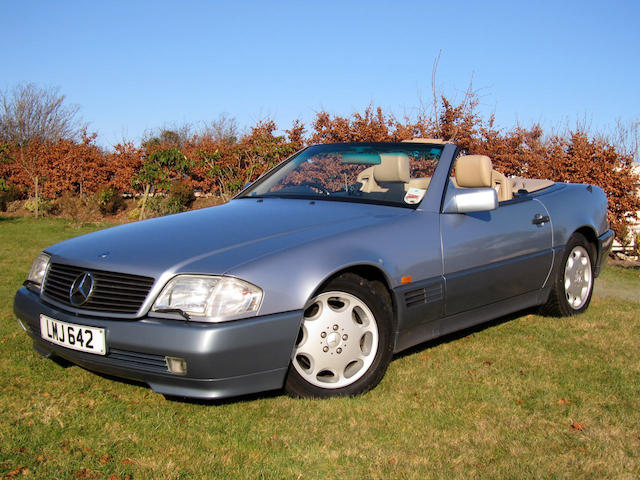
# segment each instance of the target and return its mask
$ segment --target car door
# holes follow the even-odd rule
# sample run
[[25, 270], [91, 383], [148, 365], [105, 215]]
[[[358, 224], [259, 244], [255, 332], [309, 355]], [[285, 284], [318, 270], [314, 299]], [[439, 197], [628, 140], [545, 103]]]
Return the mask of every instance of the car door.
[[443, 258], [443, 269], [445, 281], [445, 316], [467, 311], [540, 289], [544, 283], [550, 271], [553, 257], [552, 246], [552, 228], [544, 205], [536, 199], [526, 196], [521, 198], [500, 203], [496, 210], [484, 212], [460, 214], [456, 213], [440, 213], [440, 222]]

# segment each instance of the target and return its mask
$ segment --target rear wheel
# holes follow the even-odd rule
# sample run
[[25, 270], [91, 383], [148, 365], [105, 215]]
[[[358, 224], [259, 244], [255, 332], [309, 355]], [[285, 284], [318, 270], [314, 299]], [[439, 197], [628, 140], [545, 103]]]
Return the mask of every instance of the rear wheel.
[[305, 311], [288, 374], [285, 389], [294, 396], [311, 397], [325, 397], [361, 394], [376, 386], [382, 378], [392, 357], [392, 332], [390, 299], [387, 290], [378, 282], [369, 282], [354, 274], [349, 273], [340, 276], [329, 282], [324, 289], [310, 301]]
[[568, 316], [581, 313], [587, 308], [590, 302], [593, 290], [593, 260], [595, 253], [593, 245], [588, 242], [584, 236], [575, 232], [570, 238], [566, 245], [561, 266], [558, 270], [549, 299], [542, 309], [543, 314], [558, 316]]

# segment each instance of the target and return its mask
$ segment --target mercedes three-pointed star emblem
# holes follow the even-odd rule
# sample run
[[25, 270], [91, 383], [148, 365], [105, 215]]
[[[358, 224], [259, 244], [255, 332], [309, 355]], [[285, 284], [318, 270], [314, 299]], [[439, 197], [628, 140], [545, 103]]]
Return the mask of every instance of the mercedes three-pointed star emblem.
[[94, 288], [94, 279], [92, 274], [88, 272], [83, 272], [75, 279], [69, 290], [69, 301], [75, 306], [81, 306], [87, 302]]

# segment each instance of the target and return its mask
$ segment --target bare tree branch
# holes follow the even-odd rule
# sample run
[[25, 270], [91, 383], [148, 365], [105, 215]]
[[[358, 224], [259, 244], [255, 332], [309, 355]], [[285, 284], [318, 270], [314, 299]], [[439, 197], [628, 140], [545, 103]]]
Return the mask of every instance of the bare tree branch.
[[218, 118], [205, 123], [201, 135], [210, 138], [215, 141], [224, 141], [228, 143], [235, 143], [239, 137], [238, 127], [236, 119], [227, 115], [226, 113], [221, 113]]
[[161, 144], [178, 148], [182, 148], [187, 141], [193, 136], [193, 126], [189, 123], [185, 123], [183, 124], [166, 124], [162, 127], [155, 129], [145, 131], [142, 141], [142, 145], [148, 145]]
[[33, 84], [28, 84], [15, 87], [11, 93], [5, 92], [0, 92], [0, 140], [16, 145], [23, 145], [34, 140], [45, 141], [55, 141], [61, 139], [77, 139], [85, 126], [78, 118], [79, 106], [75, 105], [64, 105], [65, 96], [60, 94], [58, 88], [42, 89]]
[[35, 208], [35, 217], [39, 214], [39, 188], [41, 165], [37, 155], [28, 155], [25, 150], [29, 143], [36, 141], [43, 142], [54, 142], [61, 139], [68, 139], [77, 140], [81, 132], [86, 128], [77, 117], [79, 109], [78, 105], [64, 106], [65, 96], [60, 94], [58, 89], [42, 89], [32, 84], [16, 86], [11, 94], [7, 92], [0, 92], [0, 140], [18, 148], [18, 163], [34, 184]]
[[433, 64], [432, 73], [432, 87], [433, 103], [434, 125], [435, 129], [436, 137], [438, 137], [440, 132], [439, 129], [438, 106], [438, 96], [436, 84], [436, 76], [438, 64], [441, 56], [442, 50], [440, 50]]

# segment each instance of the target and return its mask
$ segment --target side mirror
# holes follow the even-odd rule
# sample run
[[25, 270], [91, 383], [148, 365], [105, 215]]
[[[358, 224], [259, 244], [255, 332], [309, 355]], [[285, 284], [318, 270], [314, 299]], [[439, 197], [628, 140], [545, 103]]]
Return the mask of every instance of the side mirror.
[[443, 213], [465, 213], [489, 211], [497, 209], [498, 205], [498, 199], [496, 190], [492, 188], [456, 188], [451, 185], [448, 186], [443, 209]]

